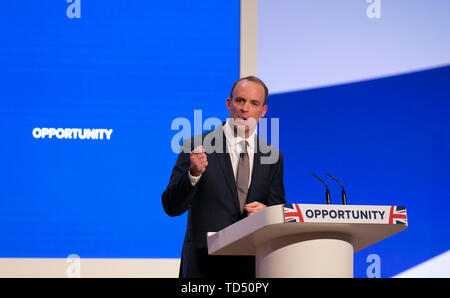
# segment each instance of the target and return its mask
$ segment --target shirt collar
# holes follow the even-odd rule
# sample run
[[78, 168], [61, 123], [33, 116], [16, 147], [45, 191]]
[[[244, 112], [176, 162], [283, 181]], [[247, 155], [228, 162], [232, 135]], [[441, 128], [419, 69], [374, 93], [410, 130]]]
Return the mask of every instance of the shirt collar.
[[234, 146], [244, 140], [248, 141], [248, 149], [252, 152], [254, 152], [255, 142], [256, 133], [256, 129], [251, 133], [247, 139], [243, 138], [239, 136], [235, 136], [234, 132], [230, 124], [230, 119], [228, 118], [226, 122], [223, 126], [224, 132], [228, 143], [230, 141], [230, 145]]

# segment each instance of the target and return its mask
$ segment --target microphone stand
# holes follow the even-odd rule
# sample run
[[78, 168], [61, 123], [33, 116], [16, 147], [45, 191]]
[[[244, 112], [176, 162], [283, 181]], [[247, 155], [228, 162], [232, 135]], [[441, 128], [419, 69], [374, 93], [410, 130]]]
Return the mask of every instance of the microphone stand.
[[314, 173], [310, 173], [315, 177], [321, 182], [325, 185], [326, 189], [326, 200], [327, 204], [331, 204], [330, 195], [330, 193], [326, 183], [315, 174]]

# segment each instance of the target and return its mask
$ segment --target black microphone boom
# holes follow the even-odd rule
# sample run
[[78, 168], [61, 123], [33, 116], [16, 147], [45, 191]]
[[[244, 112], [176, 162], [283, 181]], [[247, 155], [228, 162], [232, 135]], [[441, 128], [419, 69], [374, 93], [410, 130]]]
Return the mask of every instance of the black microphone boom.
[[346, 194], [344, 189], [343, 184], [330, 174], [328, 172], [327, 175], [337, 182], [342, 188], [342, 201], [343, 205], [347, 205]]
[[329, 190], [326, 183], [315, 174], [314, 173], [310, 173], [326, 186], [326, 198], [327, 204], [331, 204], [330, 195]]

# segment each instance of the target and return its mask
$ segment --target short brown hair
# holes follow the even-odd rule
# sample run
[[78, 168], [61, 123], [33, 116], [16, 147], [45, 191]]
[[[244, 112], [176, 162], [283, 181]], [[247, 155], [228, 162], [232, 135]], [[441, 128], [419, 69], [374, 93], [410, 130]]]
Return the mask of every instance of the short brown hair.
[[230, 99], [234, 98], [233, 97], [233, 94], [238, 83], [244, 80], [250, 81], [256, 83], [260, 85], [264, 88], [265, 96], [264, 101], [264, 105], [266, 105], [268, 96], [268, 89], [264, 82], [262, 80], [255, 76], [249, 76], [241, 78], [234, 83], [232, 87], [230, 95]]

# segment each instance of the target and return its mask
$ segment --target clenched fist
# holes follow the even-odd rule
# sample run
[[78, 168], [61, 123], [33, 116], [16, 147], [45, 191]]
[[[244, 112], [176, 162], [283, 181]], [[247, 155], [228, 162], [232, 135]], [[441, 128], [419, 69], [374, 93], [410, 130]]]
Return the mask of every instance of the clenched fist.
[[190, 174], [195, 177], [199, 176], [206, 171], [206, 167], [208, 165], [207, 158], [204, 147], [202, 146], [197, 146], [190, 154], [190, 163], [191, 161], [190, 170]]

